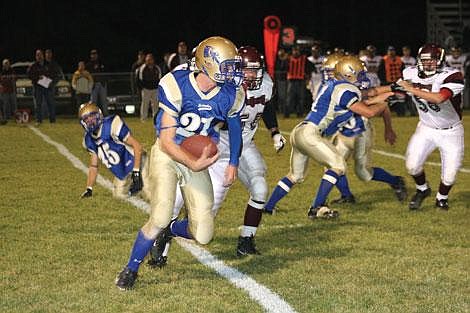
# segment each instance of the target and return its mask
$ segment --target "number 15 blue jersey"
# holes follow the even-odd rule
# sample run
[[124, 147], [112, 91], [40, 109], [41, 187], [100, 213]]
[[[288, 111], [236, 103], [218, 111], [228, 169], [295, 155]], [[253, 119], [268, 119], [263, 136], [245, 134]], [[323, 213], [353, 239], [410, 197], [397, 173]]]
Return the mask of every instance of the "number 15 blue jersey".
[[118, 115], [106, 116], [97, 134], [85, 133], [83, 144], [86, 149], [91, 153], [97, 154], [102, 163], [117, 177], [122, 180], [133, 170], [134, 164], [134, 153], [133, 148], [125, 143], [125, 141], [131, 133], [128, 127]]

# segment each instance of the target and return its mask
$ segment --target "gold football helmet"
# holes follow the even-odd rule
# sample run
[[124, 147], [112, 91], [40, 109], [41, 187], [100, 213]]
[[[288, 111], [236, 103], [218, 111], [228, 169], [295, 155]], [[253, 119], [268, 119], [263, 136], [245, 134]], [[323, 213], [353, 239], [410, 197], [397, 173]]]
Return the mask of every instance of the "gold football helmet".
[[322, 70], [323, 78], [324, 80], [328, 80], [334, 78], [334, 74], [335, 66], [338, 62], [341, 59], [342, 55], [335, 53], [331, 53], [333, 54], [328, 55], [323, 59], [321, 68]]
[[87, 132], [93, 132], [98, 129], [101, 125], [103, 120], [103, 115], [101, 111], [95, 103], [89, 102], [83, 104], [79, 107], [78, 116], [81, 124]]
[[239, 86], [243, 79], [242, 65], [241, 58], [238, 54], [236, 46], [229, 40], [223, 37], [218, 36], [214, 36], [206, 39], [199, 43], [196, 49], [195, 58], [196, 67], [201, 71], [207, 75], [214, 81], [218, 83], [231, 83]]
[[367, 69], [364, 63], [356, 56], [344, 56], [339, 60], [335, 66], [335, 70], [334, 75], [336, 79], [341, 80], [346, 80], [351, 83], [359, 87], [365, 88], [366, 83], [369, 81], [366, 75]]

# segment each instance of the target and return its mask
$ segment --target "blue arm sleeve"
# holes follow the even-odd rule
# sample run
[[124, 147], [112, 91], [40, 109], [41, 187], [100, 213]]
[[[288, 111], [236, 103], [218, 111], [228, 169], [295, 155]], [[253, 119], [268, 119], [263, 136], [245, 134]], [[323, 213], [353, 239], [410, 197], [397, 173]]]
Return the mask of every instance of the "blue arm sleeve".
[[239, 162], [239, 158], [241, 154], [242, 148], [242, 130], [240, 116], [237, 114], [236, 116], [230, 117], [227, 120], [229, 136], [230, 152], [230, 159], [229, 164], [234, 166], [238, 166]]

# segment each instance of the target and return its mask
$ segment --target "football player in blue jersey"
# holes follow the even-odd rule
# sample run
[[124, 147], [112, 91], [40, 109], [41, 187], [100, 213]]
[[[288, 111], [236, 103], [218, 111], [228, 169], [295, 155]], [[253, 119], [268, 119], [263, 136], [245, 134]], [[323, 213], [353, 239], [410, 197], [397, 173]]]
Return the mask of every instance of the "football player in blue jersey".
[[99, 160], [114, 174], [113, 189], [113, 195], [118, 198], [124, 198], [130, 195], [135, 195], [144, 188], [143, 197], [148, 199], [147, 188], [147, 184], [148, 172], [148, 160], [141, 144], [131, 135], [131, 131], [121, 118], [117, 115], [113, 115], [103, 118], [103, 114], [96, 104], [89, 102], [81, 105], [78, 113], [81, 125], [85, 128], [85, 132], [83, 140], [83, 147], [88, 150], [91, 155], [87, 180], [87, 186], [85, 192], [82, 193], [81, 198], [91, 197], [93, 193], [93, 189], [98, 173], [98, 162]]
[[[373, 127], [370, 120], [355, 113], [353, 118], [352, 118], [340, 128], [338, 132], [332, 137], [332, 141], [338, 151], [346, 161], [351, 155], [355, 158], [354, 167], [357, 177], [363, 181], [371, 181], [371, 180], [384, 182], [390, 185], [399, 201], [404, 201], [407, 196], [406, 186], [403, 177], [392, 175], [381, 167], [369, 167], [371, 151], [373, 141]], [[355, 198], [350, 189], [346, 174], [339, 176], [336, 186], [341, 193], [341, 197], [330, 202], [331, 204], [340, 203], [355, 203]], [[324, 74], [324, 80], [334, 79], [334, 72], [335, 66], [343, 56], [332, 54], [323, 59], [322, 70]], [[396, 135], [392, 127], [390, 108], [385, 108], [382, 114], [385, 132], [384, 135], [385, 141], [393, 145], [396, 139]], [[360, 89], [364, 97], [377, 94], [377, 88], [371, 90], [367, 81], [364, 81]]]
[[[195, 57], [196, 71], [188, 69], [179, 70], [168, 73], [160, 81], [158, 91], [159, 105], [160, 109], [155, 119], [155, 123], [157, 139], [151, 150], [150, 170], [151, 192], [151, 210], [149, 220], [140, 230], [134, 243], [128, 263], [117, 277], [116, 282], [117, 287], [123, 290], [132, 288], [136, 280], [139, 267], [156, 241], [168, 236], [179, 236], [194, 240], [201, 244], [206, 244], [212, 239], [214, 228], [214, 217], [211, 211], [214, 201], [212, 182], [207, 168], [217, 160], [220, 154], [209, 156], [208, 146], [204, 149], [202, 155], [197, 159], [181, 148], [180, 144], [185, 138], [198, 134], [210, 136], [217, 142], [219, 137], [218, 131], [222, 124], [226, 123], [228, 127], [230, 150], [229, 162], [224, 173], [224, 186], [230, 186], [236, 179], [242, 143], [240, 111], [243, 107], [245, 95], [243, 88], [238, 88], [242, 81], [241, 59], [238, 55], [236, 46], [226, 38], [215, 36], [203, 40], [196, 48]], [[189, 218], [171, 223], [176, 191], [177, 186], [181, 188]]]
[[335, 79], [327, 80], [320, 90], [312, 105], [311, 110], [303, 121], [294, 128], [290, 136], [291, 150], [290, 173], [279, 181], [265, 206], [265, 212], [272, 214], [276, 205], [290, 190], [297, 183], [301, 183], [304, 179], [309, 159], [313, 159], [327, 168], [323, 176], [315, 198], [308, 212], [308, 217], [312, 219], [319, 218], [334, 218], [338, 216], [338, 212], [329, 208], [326, 204], [328, 195], [340, 176], [344, 174], [346, 169], [346, 161], [331, 141], [331, 137], [346, 123], [357, 114], [368, 118], [379, 115], [387, 108], [386, 99], [394, 93], [388, 92], [363, 100], [360, 88], [367, 80], [365, 66], [356, 56], [346, 56], [341, 58], [335, 66]]
[[[245, 210], [244, 221], [238, 241], [236, 251], [237, 256], [241, 257], [251, 254], [260, 254], [255, 246], [254, 238], [262, 217], [262, 212], [268, 193], [268, 186], [265, 176], [267, 168], [263, 158], [255, 143], [254, 139], [261, 117], [271, 134], [276, 152], [281, 151], [284, 147], [286, 140], [279, 131], [277, 119], [274, 109], [270, 101], [273, 95], [273, 82], [268, 74], [264, 69], [264, 58], [254, 46], [242, 46], [237, 50], [242, 60], [242, 68], [244, 75], [243, 83], [246, 93], [245, 105], [241, 113], [243, 147], [240, 159], [239, 172], [239, 179], [249, 192], [250, 196]], [[230, 147], [229, 142], [229, 136], [226, 130], [222, 129], [220, 133], [220, 141], [218, 145], [220, 156], [216, 163], [209, 167], [209, 172], [213, 184], [214, 200], [212, 211], [214, 216], [217, 214], [230, 188], [223, 186], [223, 179], [224, 171], [229, 160]], [[151, 251], [151, 257], [148, 263], [153, 267], [163, 267], [167, 262], [167, 256], [169, 249], [171, 236], [157, 241]], [[183, 198], [178, 191], [173, 216], [178, 216], [183, 205]]]

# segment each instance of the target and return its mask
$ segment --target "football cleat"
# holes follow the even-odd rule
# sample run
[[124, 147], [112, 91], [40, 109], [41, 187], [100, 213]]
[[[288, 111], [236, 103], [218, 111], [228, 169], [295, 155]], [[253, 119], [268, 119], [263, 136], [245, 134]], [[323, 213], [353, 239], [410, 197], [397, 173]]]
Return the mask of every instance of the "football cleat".
[[405, 182], [403, 178], [404, 177], [398, 176], [398, 184], [394, 185], [391, 185], [392, 188], [395, 192], [396, 198], [397, 196], [398, 201], [403, 202], [407, 197], [407, 191]]
[[132, 270], [126, 266], [120, 273], [116, 279], [115, 283], [118, 288], [122, 290], [128, 290], [132, 289], [134, 285], [138, 275], [138, 273]]
[[448, 200], [449, 199], [436, 199], [435, 205], [436, 207], [441, 209], [443, 210], [447, 210], [449, 209]]
[[171, 232], [171, 227], [170, 229], [171, 221], [170, 224], [165, 228], [162, 231], [157, 237], [155, 241], [153, 246], [150, 251], [150, 257], [148, 261], [148, 265], [153, 268], [160, 268], [164, 267], [167, 263], [167, 256], [171, 241], [174, 236]]
[[339, 212], [335, 210], [332, 210], [326, 206], [323, 206], [315, 208], [311, 207], [308, 212], [308, 217], [313, 220], [314, 219], [320, 218], [325, 219], [334, 219], [339, 217]]
[[246, 237], [239, 236], [238, 241], [236, 253], [238, 257], [242, 257], [251, 254], [260, 254], [258, 250], [256, 249], [253, 235]]
[[352, 204], [356, 203], [355, 197], [352, 195], [348, 196], [341, 196], [341, 198], [335, 199], [331, 201], [331, 204]]
[[430, 195], [431, 193], [431, 188], [427, 188], [427, 189], [423, 191], [417, 190], [415, 194], [411, 199], [411, 200], [409, 203], [409, 209], [411, 210], [415, 210], [419, 209], [424, 199]]

